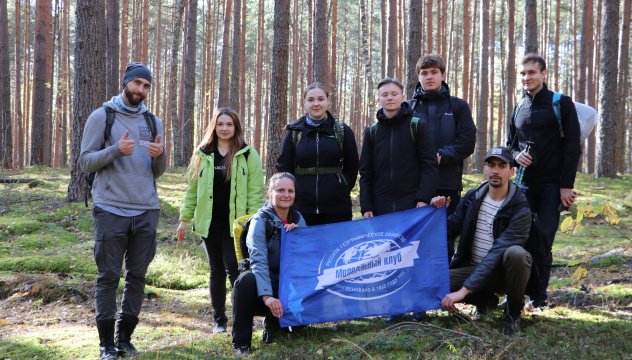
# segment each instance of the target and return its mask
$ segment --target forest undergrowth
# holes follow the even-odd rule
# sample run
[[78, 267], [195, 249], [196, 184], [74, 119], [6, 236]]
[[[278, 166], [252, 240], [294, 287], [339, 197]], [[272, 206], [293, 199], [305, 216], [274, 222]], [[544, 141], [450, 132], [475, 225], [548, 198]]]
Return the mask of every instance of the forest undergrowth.
[[[256, 318], [251, 359], [632, 359], [632, 252], [629, 241], [619, 233], [632, 235], [632, 178], [629, 174], [609, 179], [578, 175], [577, 190], [580, 202], [607, 201], [619, 214], [620, 222], [612, 229], [600, 219], [583, 219], [584, 231], [569, 235], [558, 233], [553, 251], [555, 265], [549, 290], [550, 306], [543, 309], [525, 308], [520, 336], [509, 337], [502, 334], [502, 309], [478, 317], [471, 306], [460, 306], [456, 316], [440, 310], [430, 312], [429, 322], [415, 323], [409, 313], [401, 323], [392, 325], [377, 317], [308, 326], [298, 331], [277, 334], [275, 343], [266, 345], [261, 342], [261, 318]], [[93, 256], [91, 206], [65, 202], [69, 174], [67, 170], [32, 167], [19, 171], [3, 171], [3, 178], [34, 180], [0, 184], [0, 330], [0, 359], [98, 359], [98, 339], [94, 318], [94, 290], [96, 271]], [[170, 168], [158, 183], [162, 212], [158, 232], [158, 252], [148, 271], [146, 293], [140, 324], [134, 335], [136, 347], [144, 352], [138, 359], [220, 359], [233, 357], [230, 333], [214, 335], [208, 291], [208, 266], [205, 253], [198, 239], [190, 235], [182, 242], [175, 241], [178, 213], [186, 185], [184, 168]], [[473, 188], [482, 176], [470, 175], [465, 178], [465, 188]], [[120, 297], [123, 287], [121, 280], [118, 291]]]

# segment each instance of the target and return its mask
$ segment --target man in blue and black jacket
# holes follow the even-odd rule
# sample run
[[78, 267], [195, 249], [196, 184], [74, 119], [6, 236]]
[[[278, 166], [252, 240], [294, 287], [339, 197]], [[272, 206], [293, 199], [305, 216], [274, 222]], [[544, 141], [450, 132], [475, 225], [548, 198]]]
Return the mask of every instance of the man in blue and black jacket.
[[[576, 195], [573, 190], [577, 166], [580, 154], [580, 128], [574, 104], [570, 97], [562, 95], [559, 101], [560, 121], [558, 122], [553, 102], [554, 92], [549, 90], [544, 82], [546, 74], [546, 62], [540, 55], [528, 54], [522, 60], [519, 70], [525, 97], [521, 105], [516, 107], [509, 123], [508, 139], [507, 146], [511, 148], [515, 162], [525, 168], [522, 183], [527, 187], [526, 194], [531, 209], [537, 216], [538, 222], [552, 247], [559, 222], [561, 209], [574, 205]], [[538, 294], [529, 294], [537, 307], [546, 305], [546, 287]], [[544, 285], [548, 285], [550, 274], [550, 265], [542, 279]], [[525, 150], [528, 141], [532, 143], [528, 154]], [[549, 265], [553, 261], [549, 258]]]

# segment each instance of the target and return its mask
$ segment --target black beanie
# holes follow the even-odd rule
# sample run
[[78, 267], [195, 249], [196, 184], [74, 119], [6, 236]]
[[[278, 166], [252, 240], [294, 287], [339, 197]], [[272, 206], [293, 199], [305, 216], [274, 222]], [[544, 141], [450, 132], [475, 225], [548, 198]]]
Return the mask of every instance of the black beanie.
[[134, 62], [127, 65], [125, 73], [123, 77], [122, 82], [124, 88], [128, 83], [134, 79], [138, 78], [142, 78], [146, 80], [151, 84], [152, 80], [152, 76], [151, 72], [143, 63], [139, 62]]

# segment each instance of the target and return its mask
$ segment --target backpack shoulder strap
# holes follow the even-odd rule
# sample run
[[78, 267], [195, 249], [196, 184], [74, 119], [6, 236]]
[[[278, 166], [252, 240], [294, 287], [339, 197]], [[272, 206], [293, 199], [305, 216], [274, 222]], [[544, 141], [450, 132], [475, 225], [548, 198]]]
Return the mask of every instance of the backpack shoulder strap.
[[561, 120], [562, 120], [561, 111], [561, 106], [560, 102], [562, 93], [555, 92], [554, 91], [552, 104], [553, 108], [558, 124], [560, 135], [563, 139], [564, 135], [565, 137], [564, 133]]
[[148, 127], [150, 129], [151, 133], [151, 137], [150, 141], [153, 142], [155, 141], [157, 134], [156, 122], [155, 117], [151, 112], [147, 111], [146, 110], [143, 114]]
[[104, 107], [104, 108], [106, 112], [106, 124], [104, 132], [104, 139], [102, 147], [102, 149], [105, 148], [105, 142], [110, 138], [111, 134], [111, 130], [113, 126], [113, 124], [115, 120], [115, 111], [112, 109], [108, 107]]
[[411, 136], [414, 144], [416, 145], [416, 138], [417, 130], [420, 119], [417, 117], [413, 117], [410, 122], [410, 126]]
[[295, 150], [298, 146], [302, 136], [302, 130], [289, 129], [292, 131], [292, 139]]
[[344, 144], [344, 128], [342, 124], [338, 120], [334, 120], [334, 126], [336, 141], [337, 139], [340, 149], [340, 150], [344, 152], [343, 148]]
[[378, 124], [377, 123], [375, 124], [370, 126], [368, 129], [370, 136], [372, 142], [376, 141], [375, 140], [376, 133]]
[[417, 104], [417, 100], [416, 98], [412, 98], [407, 101], [413, 113], [414, 113]]

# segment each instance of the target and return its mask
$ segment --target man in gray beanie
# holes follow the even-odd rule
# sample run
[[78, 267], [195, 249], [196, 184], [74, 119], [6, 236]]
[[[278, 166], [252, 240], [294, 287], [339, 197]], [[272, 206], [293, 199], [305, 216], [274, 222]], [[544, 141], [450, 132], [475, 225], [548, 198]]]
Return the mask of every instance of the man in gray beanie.
[[[129, 63], [122, 81], [123, 91], [91, 114], [85, 125], [79, 160], [79, 165], [85, 173], [97, 172], [92, 186], [94, 238], [94, 255], [98, 270], [96, 289], [96, 320], [100, 341], [100, 359], [114, 360], [119, 356], [134, 355], [139, 353], [131, 343], [130, 338], [137, 324], [144, 296], [145, 278], [146, 271], [156, 252], [156, 231], [160, 210], [155, 179], [161, 176], [166, 168], [165, 150], [162, 143], [163, 129], [161, 120], [149, 112], [143, 102], [151, 88], [152, 74], [143, 63]], [[117, 310], [116, 295], [123, 261], [125, 261], [125, 283], [118, 320], [115, 320]]]

